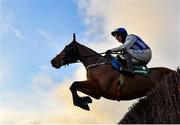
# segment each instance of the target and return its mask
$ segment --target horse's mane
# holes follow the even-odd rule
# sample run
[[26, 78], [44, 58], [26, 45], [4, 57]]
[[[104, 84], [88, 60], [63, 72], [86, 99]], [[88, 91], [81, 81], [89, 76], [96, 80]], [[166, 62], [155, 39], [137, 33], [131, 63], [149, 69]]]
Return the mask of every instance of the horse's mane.
[[82, 47], [87, 49], [91, 54], [96, 54], [100, 56], [102, 55], [92, 49], [84, 45], [79, 43], [80, 42], [75, 42]]
[[152, 89], [147, 95], [146, 97], [139, 100], [138, 103], [134, 104], [131, 108], [130, 106], [129, 112], [127, 112], [123, 119], [119, 122], [120, 124], [124, 123], [129, 124], [127, 123], [139, 124], [143, 124], [162, 123], [160, 124], [167, 123], [180, 123], [180, 69], [178, 68], [176, 73], [167, 75], [161, 80], [160, 84], [158, 84], [156, 88]]

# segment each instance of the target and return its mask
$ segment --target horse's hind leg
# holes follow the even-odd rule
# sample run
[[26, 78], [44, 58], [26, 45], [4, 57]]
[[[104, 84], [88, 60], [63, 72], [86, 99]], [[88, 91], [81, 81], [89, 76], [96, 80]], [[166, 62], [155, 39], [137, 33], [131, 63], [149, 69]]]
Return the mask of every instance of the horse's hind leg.
[[89, 80], [87, 81], [79, 81], [79, 82], [77, 81], [72, 84], [70, 88], [71, 92], [72, 92], [73, 100], [74, 105], [78, 106], [86, 110], [89, 110], [88, 103], [91, 103], [92, 101], [90, 97], [79, 97], [79, 94], [78, 96], [77, 91], [83, 92], [83, 93], [95, 98], [98, 99], [101, 97], [101, 93], [102, 93], [101, 87], [97, 81], [93, 80]]

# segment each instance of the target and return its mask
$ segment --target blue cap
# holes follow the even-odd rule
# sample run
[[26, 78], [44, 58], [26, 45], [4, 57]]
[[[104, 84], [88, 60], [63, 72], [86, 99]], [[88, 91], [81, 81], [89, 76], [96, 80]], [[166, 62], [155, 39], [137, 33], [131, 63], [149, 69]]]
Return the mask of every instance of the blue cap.
[[128, 33], [127, 32], [125, 28], [119, 28], [115, 29], [112, 33], [111, 31], [111, 35], [115, 37], [117, 34], [122, 34], [123, 36], [127, 36]]

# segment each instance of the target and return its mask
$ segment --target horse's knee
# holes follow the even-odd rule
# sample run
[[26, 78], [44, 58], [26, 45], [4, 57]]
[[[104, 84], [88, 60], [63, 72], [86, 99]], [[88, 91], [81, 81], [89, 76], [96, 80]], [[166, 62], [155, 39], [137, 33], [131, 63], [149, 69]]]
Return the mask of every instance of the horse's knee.
[[71, 86], [70, 85], [70, 90], [73, 91], [77, 89], [77, 82], [73, 82]]

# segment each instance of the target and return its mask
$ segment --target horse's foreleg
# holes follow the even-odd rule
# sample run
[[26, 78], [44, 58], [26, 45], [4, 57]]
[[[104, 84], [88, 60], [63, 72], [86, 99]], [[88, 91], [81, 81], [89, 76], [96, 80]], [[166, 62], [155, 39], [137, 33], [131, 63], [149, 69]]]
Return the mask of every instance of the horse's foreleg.
[[79, 82], [77, 81], [72, 84], [70, 88], [71, 92], [72, 92], [73, 100], [74, 105], [79, 106], [84, 109], [89, 110], [89, 107], [86, 107], [89, 105], [86, 103], [91, 103], [92, 101], [90, 97], [79, 97], [77, 93], [77, 91], [83, 92], [83, 93], [93, 97], [97, 99], [99, 99], [101, 96], [102, 90], [101, 92], [101, 87], [97, 81], [93, 80], [90, 80], [86, 81], [79, 81]]

